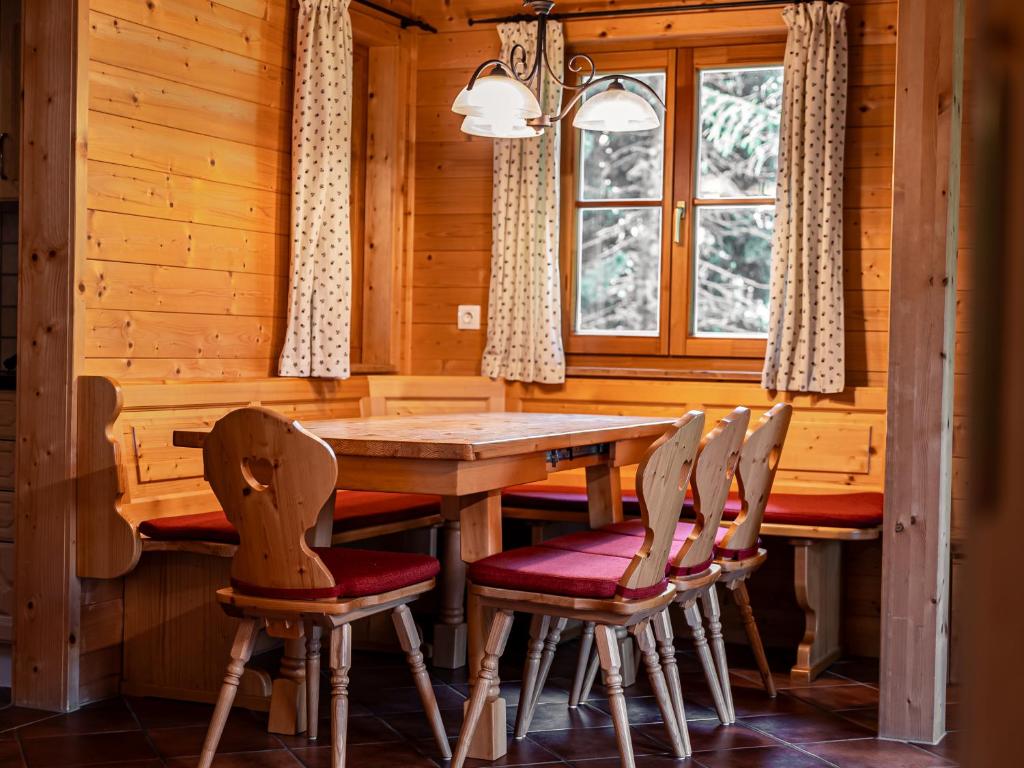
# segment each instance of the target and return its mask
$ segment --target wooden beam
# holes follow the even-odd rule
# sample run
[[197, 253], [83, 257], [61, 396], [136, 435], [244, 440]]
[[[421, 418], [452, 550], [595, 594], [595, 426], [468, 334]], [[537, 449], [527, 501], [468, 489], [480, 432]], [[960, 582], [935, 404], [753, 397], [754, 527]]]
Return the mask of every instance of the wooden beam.
[[23, 5], [23, 117], [20, 219], [16, 481], [15, 641], [13, 679], [15, 704], [60, 712], [79, 706], [80, 589], [75, 560], [75, 347], [77, 335], [75, 304], [76, 261], [84, 241], [83, 169], [85, 153], [84, 96], [79, 87], [85, 71], [80, 41], [87, 38], [85, 20], [88, 4], [63, 0], [37, 0]]
[[945, 733], [952, 458], [952, 419], [963, 62], [963, 0], [899, 0], [893, 183], [892, 257], [886, 488], [883, 538], [882, 632], [879, 731], [881, 737], [935, 744]]

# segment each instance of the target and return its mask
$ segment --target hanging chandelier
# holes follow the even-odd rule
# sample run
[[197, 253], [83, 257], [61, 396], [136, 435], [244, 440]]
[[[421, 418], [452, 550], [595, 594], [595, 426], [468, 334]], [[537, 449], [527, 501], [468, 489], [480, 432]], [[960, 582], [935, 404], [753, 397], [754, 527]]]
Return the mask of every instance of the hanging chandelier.
[[[534, 61], [530, 63], [526, 48], [518, 43], [513, 46], [507, 62], [497, 59], [487, 60], [480, 64], [453, 103], [452, 111], [465, 117], [460, 129], [467, 134], [493, 138], [529, 138], [541, 135], [546, 128], [565, 118], [580, 100], [589, 96], [575, 115], [572, 125], [585, 130], [612, 132], [644, 131], [658, 127], [661, 123], [658, 113], [646, 98], [625, 88], [624, 83], [631, 83], [649, 95], [662, 111], [666, 107], [656, 92], [640, 79], [622, 73], [598, 77], [593, 59], [584, 54], [573, 55], [567, 64], [568, 72], [579, 76], [578, 84], [566, 82], [553, 70], [547, 57], [547, 25], [554, 3], [549, 0], [524, 0], [523, 5], [533, 10], [538, 25]], [[576, 92], [557, 114], [545, 115], [541, 107], [545, 71], [563, 88]]]

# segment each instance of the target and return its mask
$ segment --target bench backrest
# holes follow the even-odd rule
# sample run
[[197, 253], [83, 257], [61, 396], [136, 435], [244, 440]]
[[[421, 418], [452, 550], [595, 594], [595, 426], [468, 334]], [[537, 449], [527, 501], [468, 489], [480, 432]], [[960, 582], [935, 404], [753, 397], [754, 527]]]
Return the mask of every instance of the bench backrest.
[[752, 430], [748, 432], [739, 456], [736, 473], [741, 505], [741, 510], [720, 545], [733, 550], [745, 550], [754, 546], [757, 541], [766, 507], [780, 462], [782, 451], [792, 416], [792, 407], [785, 403], [778, 403], [764, 414]]
[[111, 579], [133, 569], [143, 549], [138, 527], [144, 520], [212, 511], [220, 506], [204, 477], [202, 455], [198, 450], [173, 446], [172, 437], [174, 429], [209, 429], [228, 412], [251, 405], [265, 406], [288, 418], [302, 420], [359, 417], [361, 403], [369, 394], [365, 376], [339, 381], [275, 378], [204, 381], [119, 382], [105, 377], [79, 377], [78, 575]]
[[692, 530], [672, 565], [676, 572], [703, 568], [712, 557], [717, 529], [720, 523], [733, 479], [743, 439], [749, 423], [749, 410], [744, 407], [737, 407], [727, 416], [721, 419], [702, 441], [692, 478], [693, 502], [696, 520]]
[[234, 583], [266, 589], [328, 590], [336, 584], [331, 573], [306, 543], [306, 532], [316, 524], [321, 510], [333, 493], [337, 477], [337, 462], [331, 447], [293, 421], [265, 408], [243, 408], [231, 412], [217, 422], [204, 444], [203, 457], [207, 478], [222, 508], [239, 533], [240, 544], [232, 560], [231, 576]]
[[646, 530], [645, 540], [619, 582], [620, 594], [628, 596], [631, 590], [642, 590], [664, 580], [666, 565], [673, 541], [673, 534], [679, 519], [704, 425], [704, 413], [692, 410], [675, 422], [668, 431], [651, 445], [637, 469], [637, 489], [642, 521]]
[[368, 416], [399, 416], [421, 414], [487, 412], [500, 412], [505, 410], [505, 383], [501, 380], [493, 380], [486, 377], [466, 376], [372, 376], [368, 378], [369, 395], [364, 402], [363, 413]]

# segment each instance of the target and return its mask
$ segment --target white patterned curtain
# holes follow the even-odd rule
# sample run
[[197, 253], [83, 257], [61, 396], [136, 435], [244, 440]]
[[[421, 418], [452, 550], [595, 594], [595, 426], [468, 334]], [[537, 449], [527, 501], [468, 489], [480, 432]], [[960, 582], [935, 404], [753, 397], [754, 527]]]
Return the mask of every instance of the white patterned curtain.
[[790, 6], [782, 12], [789, 30], [786, 48], [775, 225], [772, 258], [770, 318], [762, 385], [767, 389], [827, 393], [842, 392], [845, 382], [845, 358], [842, 260], [843, 256], [843, 174], [847, 101], [847, 53], [846, 4], [821, 1]]
[[291, 272], [286, 336], [279, 366], [280, 376], [347, 378], [350, 373], [351, 262], [350, 217], [352, 30], [348, 7], [351, 0], [300, 0], [298, 8], [292, 132], [292, 215]]
[[[555, 383], [565, 381], [565, 364], [562, 343], [558, 255], [559, 127], [550, 126], [540, 138], [494, 140], [493, 169], [492, 251], [486, 347], [482, 359], [482, 374], [492, 377], [529, 382]], [[536, 23], [503, 23], [497, 28], [502, 42], [502, 59], [508, 61], [513, 44], [524, 45], [531, 62], [536, 48]], [[547, 52], [553, 70], [561, 74], [564, 63], [564, 42], [560, 23], [549, 22]], [[543, 82], [541, 105], [546, 114], [557, 114], [561, 106], [562, 88], [547, 72], [542, 72]]]

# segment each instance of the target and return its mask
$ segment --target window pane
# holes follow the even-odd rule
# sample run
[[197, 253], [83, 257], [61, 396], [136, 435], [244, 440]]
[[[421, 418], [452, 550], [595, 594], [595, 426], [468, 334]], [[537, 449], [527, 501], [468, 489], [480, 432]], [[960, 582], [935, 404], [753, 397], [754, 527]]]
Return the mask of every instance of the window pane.
[[771, 247], [774, 219], [774, 207], [767, 205], [752, 206], [702, 206], [697, 208], [695, 250], [696, 249], [693, 312], [693, 332], [699, 336], [759, 336], [767, 334]]
[[[581, 130], [579, 200], [661, 200], [663, 187], [664, 140], [664, 126], [649, 131], [616, 133]], [[666, 77], [662, 71], [657, 73], [631, 74], [651, 86], [664, 101]], [[650, 100], [650, 93], [634, 84], [624, 80], [625, 88]]]
[[783, 73], [782, 66], [720, 70], [705, 70], [700, 73], [700, 130], [698, 196], [703, 198], [770, 197], [775, 195]]
[[578, 222], [577, 271], [578, 286], [575, 329], [577, 333], [601, 335], [634, 335], [657, 336], [659, 323], [661, 241], [661, 209], [657, 207], [615, 208], [580, 209]]

